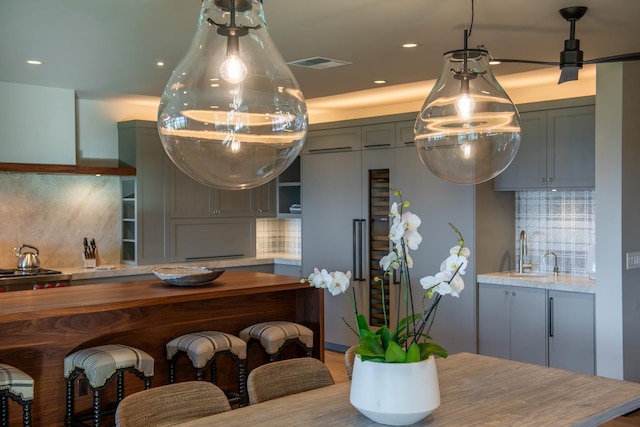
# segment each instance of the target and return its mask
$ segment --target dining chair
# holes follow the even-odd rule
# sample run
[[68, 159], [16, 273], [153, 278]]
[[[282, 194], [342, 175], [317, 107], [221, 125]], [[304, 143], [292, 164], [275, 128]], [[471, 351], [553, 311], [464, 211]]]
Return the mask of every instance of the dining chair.
[[171, 426], [203, 417], [232, 410], [229, 402], [224, 392], [214, 384], [204, 381], [187, 381], [157, 387], [131, 394], [121, 401], [117, 409], [115, 419], [117, 427], [162, 427]]
[[349, 380], [353, 379], [352, 378], [353, 369], [355, 356], [355, 349], [359, 347], [359, 345], [353, 345], [345, 351], [344, 356], [345, 367], [346, 369]]
[[247, 379], [247, 385], [250, 405], [281, 397], [327, 386], [335, 383], [328, 368], [318, 359], [304, 357], [272, 362], [258, 367], [252, 370]]

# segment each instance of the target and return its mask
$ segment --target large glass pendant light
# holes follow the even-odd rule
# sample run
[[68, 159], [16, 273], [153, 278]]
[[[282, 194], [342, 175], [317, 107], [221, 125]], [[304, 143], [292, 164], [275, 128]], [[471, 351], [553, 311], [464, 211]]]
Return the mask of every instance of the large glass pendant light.
[[253, 188], [274, 179], [293, 162], [303, 146], [308, 126], [306, 104], [296, 80], [268, 35], [261, 0], [203, 0], [197, 30], [189, 50], [173, 73], [162, 96], [158, 114], [158, 128], [161, 141], [168, 155], [178, 168], [198, 182], [216, 188], [232, 190]]
[[483, 49], [468, 49], [467, 44], [470, 31], [464, 29], [464, 49], [444, 53], [444, 62], [441, 74], [423, 105], [415, 124], [415, 144], [421, 161], [438, 177], [446, 181], [461, 184], [476, 184], [490, 180], [506, 169], [516, 155], [520, 142], [520, 118], [516, 107], [494, 77], [489, 64], [488, 52]]

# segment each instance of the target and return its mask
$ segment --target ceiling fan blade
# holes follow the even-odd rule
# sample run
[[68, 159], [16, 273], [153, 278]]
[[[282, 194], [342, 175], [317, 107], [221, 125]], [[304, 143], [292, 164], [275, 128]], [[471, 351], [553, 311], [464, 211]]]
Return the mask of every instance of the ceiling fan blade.
[[501, 62], [506, 63], [514, 63], [535, 64], [540, 65], [559, 66], [561, 62], [539, 61], [532, 60], [518, 59], [493, 59], [493, 61]]
[[640, 52], [633, 52], [635, 53], [630, 53], [611, 56], [588, 60], [581, 62], [584, 64], [597, 64], [604, 63], [619, 62], [640, 60]]
[[568, 81], [574, 81], [578, 80], [578, 72], [580, 68], [581, 67], [575, 66], [566, 66], [562, 68], [561, 67], [561, 72], [558, 84], [560, 84], [564, 83]]

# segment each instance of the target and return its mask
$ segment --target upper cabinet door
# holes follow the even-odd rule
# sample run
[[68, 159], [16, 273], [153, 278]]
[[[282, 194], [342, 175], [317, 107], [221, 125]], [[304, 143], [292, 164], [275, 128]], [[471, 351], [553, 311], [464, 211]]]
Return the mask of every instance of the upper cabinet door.
[[169, 204], [169, 218], [205, 218], [211, 216], [209, 204], [209, 187], [199, 183], [189, 177], [176, 167], [171, 163], [169, 175], [169, 190], [168, 194]]
[[229, 218], [240, 217], [249, 217], [254, 216], [253, 199], [252, 197], [253, 193], [253, 189], [243, 190], [221, 190], [210, 188], [210, 208], [211, 214], [215, 217], [225, 217]]
[[595, 188], [595, 106], [584, 106], [547, 111], [547, 148], [549, 152], [547, 163], [547, 186], [554, 188]]
[[547, 134], [547, 111], [535, 111], [521, 114], [521, 142], [516, 156], [508, 168], [494, 179], [494, 189], [505, 190], [546, 188], [547, 168], [547, 150], [546, 146]]
[[393, 148], [395, 144], [395, 123], [384, 123], [382, 124], [370, 125], [362, 127], [362, 146], [363, 150], [380, 149]]

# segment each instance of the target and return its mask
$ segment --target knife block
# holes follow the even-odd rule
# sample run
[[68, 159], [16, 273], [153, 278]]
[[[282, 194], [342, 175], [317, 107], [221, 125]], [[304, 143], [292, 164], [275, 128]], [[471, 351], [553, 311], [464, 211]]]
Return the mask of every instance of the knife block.
[[86, 268], [95, 268], [97, 264], [97, 259], [95, 258], [86, 258], [85, 254], [83, 252], [82, 256], [83, 262], [83, 267]]

